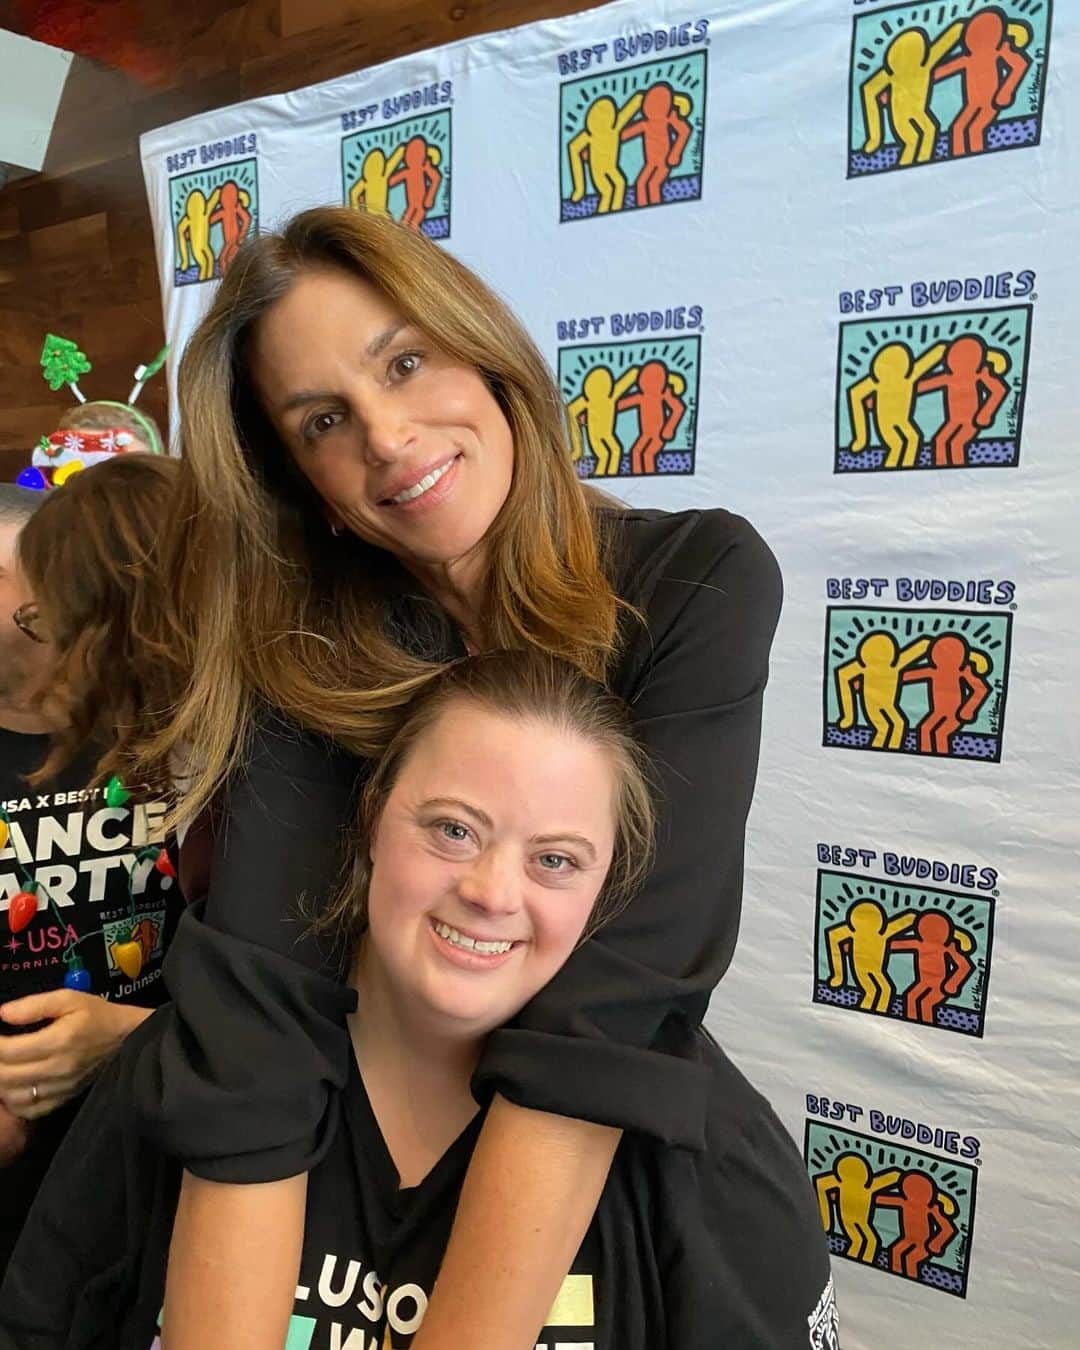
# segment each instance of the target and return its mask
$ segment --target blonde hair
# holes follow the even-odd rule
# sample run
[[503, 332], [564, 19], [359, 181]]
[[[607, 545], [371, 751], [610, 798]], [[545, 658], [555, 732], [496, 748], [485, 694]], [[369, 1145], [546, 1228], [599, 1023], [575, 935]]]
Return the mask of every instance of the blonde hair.
[[402, 574], [394, 558], [351, 534], [331, 536], [316, 493], [293, 465], [258, 402], [247, 367], [257, 321], [310, 270], [341, 269], [374, 285], [445, 353], [479, 370], [511, 425], [515, 452], [511, 491], [487, 535], [489, 558], [486, 594], [478, 617], [485, 647], [537, 647], [601, 679], [618, 644], [620, 607], [606, 571], [601, 526], [570, 460], [565, 411], [554, 379], [527, 333], [501, 300], [466, 267], [421, 234], [386, 218], [337, 207], [320, 207], [297, 215], [280, 233], [257, 236], [238, 255], [186, 350], [178, 377], [184, 449], [171, 563], [178, 622], [189, 643], [183, 658], [193, 674], [169, 724], [143, 746], [147, 764], [166, 762], [170, 752], [186, 744], [196, 765], [181, 812], [186, 819], [198, 812], [238, 762], [258, 699], [274, 704], [301, 725], [331, 737], [359, 755], [376, 755], [385, 745], [395, 711], [428, 678], [445, 645], [442, 614], [430, 605], [423, 623], [395, 624], [389, 599]]
[[454, 662], [422, 684], [401, 713], [397, 726], [363, 791], [346, 878], [337, 899], [317, 921], [317, 929], [332, 928], [354, 942], [366, 926], [367, 898], [371, 875], [368, 846], [390, 793], [413, 749], [453, 705], [465, 702], [517, 722], [534, 722], [556, 727], [600, 748], [608, 756], [614, 779], [615, 838], [611, 862], [583, 938], [609, 920], [631, 898], [650, 871], [654, 846], [655, 820], [649, 759], [634, 735], [626, 705], [571, 663], [533, 648], [489, 653]]
[[102, 748], [99, 776], [115, 772], [130, 782], [136, 773], [135, 745], [163, 719], [185, 681], [176, 657], [179, 646], [173, 633], [161, 537], [174, 503], [179, 464], [167, 457], [131, 452], [91, 467], [50, 492], [19, 534], [18, 556], [56, 655], [49, 695], [61, 703], [67, 724], [54, 734], [47, 759], [30, 781], [39, 782], [52, 776], [89, 743]]

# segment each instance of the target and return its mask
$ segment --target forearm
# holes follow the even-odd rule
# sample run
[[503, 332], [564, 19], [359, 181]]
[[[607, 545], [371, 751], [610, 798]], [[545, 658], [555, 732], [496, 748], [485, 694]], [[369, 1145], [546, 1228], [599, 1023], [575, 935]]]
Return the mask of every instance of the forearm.
[[469, 1350], [532, 1350], [593, 1216], [622, 1133], [614, 1128], [518, 1107], [497, 1096], [485, 1122], [467, 1175], [449, 1245], [422, 1328], [413, 1341], [413, 1350], [460, 1350], [466, 1309]]
[[206, 1181], [185, 1172], [170, 1247], [163, 1322], [163, 1350], [203, 1350], [211, 1344], [219, 1350], [259, 1350], [284, 1345], [293, 1304], [301, 1257], [307, 1186], [306, 1174], [275, 1182], [244, 1186]]

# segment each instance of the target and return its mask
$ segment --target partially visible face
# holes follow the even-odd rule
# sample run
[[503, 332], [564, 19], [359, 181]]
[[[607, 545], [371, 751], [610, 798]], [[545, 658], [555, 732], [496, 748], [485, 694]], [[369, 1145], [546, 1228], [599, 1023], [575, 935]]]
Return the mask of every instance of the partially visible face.
[[47, 644], [35, 643], [16, 626], [12, 617], [15, 610], [33, 598], [26, 580], [18, 566], [16, 547], [21, 524], [0, 523], [0, 701], [10, 707], [21, 708], [28, 704], [43, 682], [51, 666], [51, 649]]
[[329, 521], [396, 555], [407, 565], [444, 566], [468, 557], [480, 544], [507, 498], [512, 480], [514, 449], [510, 424], [478, 371], [443, 354], [372, 285], [340, 269], [308, 272], [257, 322], [250, 372], [259, 399], [292, 459], [324, 501]]
[[484, 1035], [511, 1017], [556, 974], [578, 943], [609, 868], [615, 836], [615, 778], [608, 754], [575, 734], [537, 721], [512, 721], [463, 700], [453, 703], [412, 749], [386, 802], [373, 839], [366, 959], [374, 956], [394, 994], [440, 1034], [467, 1037]]

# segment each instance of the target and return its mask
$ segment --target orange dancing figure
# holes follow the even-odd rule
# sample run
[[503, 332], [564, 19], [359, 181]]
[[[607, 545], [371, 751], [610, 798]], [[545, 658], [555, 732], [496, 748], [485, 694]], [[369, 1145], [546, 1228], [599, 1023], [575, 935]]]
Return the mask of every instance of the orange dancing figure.
[[908, 1020], [933, 1025], [937, 1008], [949, 997], [957, 995], [975, 968], [963, 947], [972, 948], [972, 938], [963, 930], [956, 929], [948, 916], [939, 912], [925, 912], [917, 918], [913, 935], [892, 939], [890, 953], [908, 951], [914, 955], [916, 981], [905, 993], [905, 1015]]
[[419, 230], [428, 212], [434, 204], [442, 179], [442, 174], [438, 167], [440, 156], [439, 147], [427, 143], [424, 137], [418, 135], [410, 138], [405, 146], [403, 166], [388, 179], [390, 187], [400, 184], [404, 184], [406, 197], [406, 208], [401, 219], [406, 224]]
[[963, 79], [964, 103], [950, 129], [952, 155], [959, 156], [982, 152], [985, 147], [985, 134], [999, 112], [1012, 104], [1019, 86], [1032, 62], [1021, 49], [1030, 40], [1030, 33], [1023, 23], [1008, 24], [1004, 14], [997, 6], [975, 13], [965, 24], [962, 36], [963, 53], [939, 65], [934, 72], [934, 80], [940, 80], [959, 74]]
[[635, 182], [636, 206], [660, 204], [661, 190], [671, 168], [678, 166], [693, 128], [685, 118], [692, 105], [687, 95], [675, 93], [665, 81], [653, 85], [644, 93], [639, 117], [620, 130], [621, 141], [641, 136], [644, 164]]
[[685, 381], [677, 372], [670, 372], [660, 360], [649, 360], [641, 367], [638, 377], [638, 392], [629, 393], [620, 399], [617, 406], [619, 411], [634, 407], [638, 410], [640, 432], [631, 449], [632, 472], [636, 475], [655, 473], [657, 455], [673, 438], [687, 409], [681, 395], [685, 390]]
[[935, 434], [933, 444], [935, 467], [963, 467], [966, 463], [967, 451], [978, 430], [989, 427], [1009, 391], [1001, 375], [1009, 369], [1008, 355], [1000, 351], [988, 349], [982, 339], [972, 333], [957, 338], [948, 345], [943, 358], [944, 372], [923, 377], [916, 385], [916, 393], [921, 394], [941, 390], [945, 398], [946, 420]]
[[962, 726], [974, 720], [990, 692], [990, 688], [984, 677], [992, 665], [985, 653], [969, 648], [965, 639], [957, 634], [943, 634], [931, 640], [925, 664], [904, 670], [900, 677], [902, 682], [926, 681], [929, 686], [930, 710], [918, 727], [919, 752], [930, 754], [949, 754], [952, 737]]
[[251, 224], [251, 216], [248, 208], [250, 197], [247, 191], [241, 188], [232, 180], [227, 180], [220, 185], [218, 205], [209, 218], [210, 224], [220, 224], [224, 243], [217, 257], [221, 275], [225, 274], [235, 257], [246, 236]]
[[876, 1195], [875, 1204], [899, 1210], [900, 1236], [889, 1249], [889, 1265], [893, 1272], [917, 1281], [921, 1263], [930, 1256], [940, 1256], [958, 1232], [949, 1212], [956, 1213], [955, 1202], [948, 1196], [938, 1191], [933, 1178], [917, 1169], [902, 1174], [898, 1195]]

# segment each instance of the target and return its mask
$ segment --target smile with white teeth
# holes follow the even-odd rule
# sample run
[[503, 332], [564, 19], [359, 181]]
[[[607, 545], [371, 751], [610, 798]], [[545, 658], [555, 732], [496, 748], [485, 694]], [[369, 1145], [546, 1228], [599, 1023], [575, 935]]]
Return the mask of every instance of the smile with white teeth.
[[433, 921], [433, 926], [436, 932], [445, 940], [458, 947], [484, 955], [502, 954], [510, 950], [513, 945], [513, 941], [489, 941], [477, 940], [461, 933], [447, 924], [437, 921]]
[[457, 456], [426, 475], [417, 483], [393, 496], [388, 500], [393, 504], [398, 504], [415, 499], [422, 495], [438, 482], [452, 466]]

